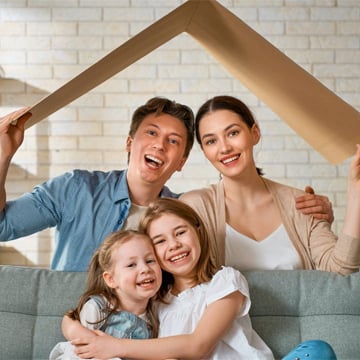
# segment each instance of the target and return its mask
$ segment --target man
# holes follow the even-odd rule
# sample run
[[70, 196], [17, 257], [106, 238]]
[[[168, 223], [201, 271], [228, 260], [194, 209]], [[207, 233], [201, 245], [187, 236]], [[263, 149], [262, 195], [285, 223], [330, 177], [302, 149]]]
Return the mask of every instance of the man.
[[[114, 170], [109, 172], [77, 170], [61, 175], [35, 187], [31, 193], [26, 193], [17, 199], [6, 202], [5, 182], [11, 160], [24, 139], [24, 125], [31, 115], [26, 113], [28, 108], [16, 111], [0, 119], [0, 241], [6, 241], [29, 235], [50, 227], [56, 227], [54, 255], [51, 264], [52, 269], [67, 271], [86, 271], [93, 253], [108, 234], [118, 229], [136, 228], [142, 213], [150, 202], [159, 196], [178, 197], [164, 185], [175, 171], [180, 171], [185, 163], [194, 142], [194, 118], [192, 110], [188, 107], [163, 98], [156, 97], [151, 99], [134, 112], [126, 145], [128, 153], [128, 168], [124, 170]], [[299, 199], [299, 210], [321, 217], [332, 218], [331, 204], [325, 196], [307, 195]], [[19, 118], [17, 122], [12, 121]]]
[[[54, 255], [51, 264], [51, 269], [71, 271], [86, 271], [92, 255], [99, 245], [107, 235], [115, 230], [136, 227], [142, 212], [148, 204], [159, 196], [178, 197], [164, 185], [173, 173], [181, 170], [192, 147], [194, 138], [192, 109], [163, 98], [153, 98], [134, 112], [126, 145], [129, 157], [127, 170], [105, 172], [76, 170], [54, 178], [34, 188], [31, 193], [27, 193], [15, 200], [6, 202], [5, 179], [11, 159], [23, 141], [25, 123], [29, 115], [20, 118], [16, 124], [9, 124], [7, 132], [2, 131], [0, 135], [0, 211], [0, 241], [11, 240], [37, 232], [49, 227], [56, 226]], [[9, 123], [9, 116], [16, 118], [21, 112], [15, 112], [5, 118]]]

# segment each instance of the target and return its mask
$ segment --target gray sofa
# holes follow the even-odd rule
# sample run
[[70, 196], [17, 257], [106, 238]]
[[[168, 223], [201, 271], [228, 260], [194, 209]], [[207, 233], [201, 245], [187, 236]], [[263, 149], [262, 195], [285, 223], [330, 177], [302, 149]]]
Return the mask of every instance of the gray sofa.
[[[317, 271], [260, 271], [245, 273], [249, 283], [252, 301], [251, 315], [254, 328], [273, 350], [275, 357], [279, 359], [300, 342], [309, 339], [322, 339], [330, 342], [337, 353], [339, 360], [360, 360], [360, 274], [356, 273], [345, 277], [335, 274]], [[75, 306], [78, 298], [84, 288], [87, 273], [54, 272], [49, 270], [9, 266], [0, 266], [0, 360], [47, 359], [50, 351], [56, 343], [63, 340], [60, 327], [62, 317], [65, 311]]]

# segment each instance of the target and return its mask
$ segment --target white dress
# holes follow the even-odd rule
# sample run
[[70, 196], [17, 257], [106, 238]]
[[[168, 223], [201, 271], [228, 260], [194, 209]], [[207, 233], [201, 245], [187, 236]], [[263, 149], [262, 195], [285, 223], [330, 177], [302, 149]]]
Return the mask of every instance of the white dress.
[[244, 276], [238, 271], [230, 267], [224, 267], [214, 275], [212, 280], [207, 283], [201, 284], [182, 292], [177, 296], [169, 294], [167, 299], [169, 304], [159, 304], [159, 315], [160, 325], [159, 336], [162, 337], [190, 333], [194, 331], [207, 306], [212, 303], [236, 291], [238, 291], [246, 297], [244, 305], [234, 320], [232, 327], [225, 336], [221, 339], [208, 359], [219, 360], [250, 360], [273, 360], [274, 358], [270, 349], [253, 329], [249, 315], [250, 303], [248, 284]]

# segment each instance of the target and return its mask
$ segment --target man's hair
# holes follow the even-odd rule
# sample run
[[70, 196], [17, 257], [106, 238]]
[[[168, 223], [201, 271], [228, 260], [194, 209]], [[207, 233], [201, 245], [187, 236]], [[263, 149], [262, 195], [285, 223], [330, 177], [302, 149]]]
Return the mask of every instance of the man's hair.
[[185, 126], [187, 135], [185, 151], [185, 157], [188, 157], [189, 154], [194, 142], [194, 116], [193, 112], [190, 107], [162, 97], [155, 97], [150, 99], [143, 105], [137, 108], [134, 113], [130, 125], [129, 136], [133, 138], [135, 134], [145, 117], [151, 114], [159, 115], [163, 114], [167, 114], [176, 118], [182, 122]]

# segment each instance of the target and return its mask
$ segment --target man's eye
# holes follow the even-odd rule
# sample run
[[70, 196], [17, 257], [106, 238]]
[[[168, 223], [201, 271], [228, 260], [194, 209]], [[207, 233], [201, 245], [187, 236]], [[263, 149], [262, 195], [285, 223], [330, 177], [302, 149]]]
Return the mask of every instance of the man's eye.
[[152, 136], [156, 135], [156, 131], [152, 130], [148, 130], [147, 133]]
[[177, 145], [179, 143], [178, 140], [174, 139], [169, 139], [169, 143], [172, 144]]
[[126, 266], [129, 268], [131, 268], [135, 266], [135, 263], [131, 263]]

